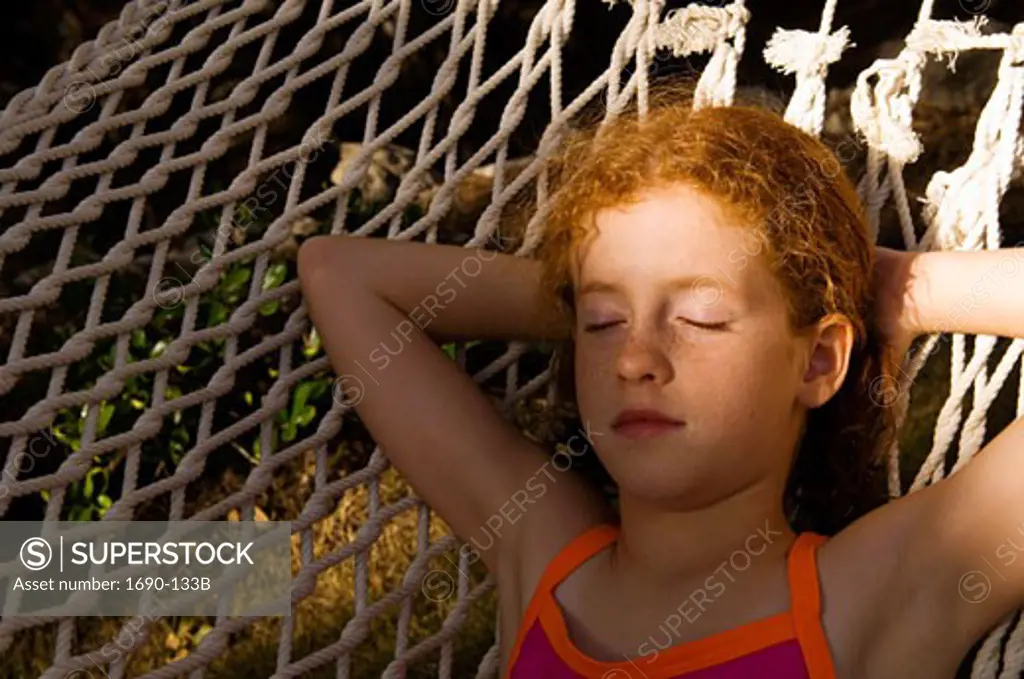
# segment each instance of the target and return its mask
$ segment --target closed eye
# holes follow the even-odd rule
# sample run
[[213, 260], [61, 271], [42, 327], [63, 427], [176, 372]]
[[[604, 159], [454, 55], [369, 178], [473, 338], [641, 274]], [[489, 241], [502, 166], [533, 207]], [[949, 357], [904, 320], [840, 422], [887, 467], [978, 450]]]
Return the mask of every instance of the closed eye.
[[[679, 319], [697, 328], [713, 331], [720, 331], [725, 329], [728, 324], [727, 322], [711, 323], [702, 323], [688, 319], [684, 317], [679, 317]], [[609, 322], [586, 325], [584, 331], [590, 333], [596, 333], [623, 323], [625, 321], [609, 321]]]
[[603, 323], [591, 324], [584, 327], [585, 332], [591, 333], [595, 333], [622, 323], [625, 321], [620, 321], [611, 321]]
[[727, 322], [711, 323], [712, 324], [698, 322], [682, 317], [678, 318], [693, 326], [703, 329], [715, 331], [718, 330], [724, 330], [727, 325]]

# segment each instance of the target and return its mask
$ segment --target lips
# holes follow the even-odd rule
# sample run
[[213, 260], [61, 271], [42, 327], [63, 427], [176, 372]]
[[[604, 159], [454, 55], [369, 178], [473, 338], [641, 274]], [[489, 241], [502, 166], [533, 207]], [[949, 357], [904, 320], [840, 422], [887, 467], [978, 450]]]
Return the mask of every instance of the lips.
[[619, 434], [627, 438], [647, 438], [664, 434], [676, 430], [682, 426], [682, 422], [659, 411], [650, 409], [629, 409], [621, 412], [612, 423], [612, 428]]

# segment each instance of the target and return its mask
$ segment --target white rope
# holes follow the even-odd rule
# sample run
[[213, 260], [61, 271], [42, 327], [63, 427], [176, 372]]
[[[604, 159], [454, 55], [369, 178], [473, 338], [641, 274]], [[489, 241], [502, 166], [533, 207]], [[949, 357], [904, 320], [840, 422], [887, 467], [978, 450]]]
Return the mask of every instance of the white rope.
[[777, 28], [764, 51], [765, 60], [777, 70], [788, 75], [795, 74], [797, 78], [796, 89], [785, 111], [785, 120], [816, 136], [820, 135], [823, 126], [826, 100], [825, 80], [829, 66], [840, 59], [844, 50], [855, 45], [849, 42], [849, 30], [846, 26], [833, 33], [829, 33], [831, 20], [834, 15], [836, 0], [829, 0], [818, 32]]
[[937, 171], [926, 189], [927, 199], [923, 214], [928, 230], [922, 240], [922, 246], [928, 248], [933, 238], [940, 249], [977, 249], [983, 246], [982, 238], [987, 238], [989, 248], [994, 242], [998, 248], [998, 207], [1007, 189], [1016, 165], [1022, 105], [1024, 101], [1024, 23], [1014, 29], [1014, 39], [1005, 50], [1000, 64], [997, 84], [980, 115], [970, 156], [962, 166], [952, 171]]
[[673, 56], [686, 56], [697, 53], [712, 52], [712, 57], [699, 78], [694, 94], [694, 108], [699, 109], [708, 106], [732, 104], [736, 86], [736, 67], [744, 48], [745, 26], [751, 16], [742, 0], [737, 0], [724, 7], [689, 6], [670, 11], [662, 23], [658, 32], [657, 47], [671, 49]]
[[[903, 164], [915, 161], [921, 152], [921, 145], [911, 125], [913, 108], [920, 94], [923, 57], [919, 52], [908, 47], [895, 59], [880, 59], [858, 76], [856, 87], [851, 98], [851, 114], [855, 129], [863, 134], [870, 146], [877, 149]], [[877, 83], [872, 87], [867, 83], [870, 77], [877, 77]]]

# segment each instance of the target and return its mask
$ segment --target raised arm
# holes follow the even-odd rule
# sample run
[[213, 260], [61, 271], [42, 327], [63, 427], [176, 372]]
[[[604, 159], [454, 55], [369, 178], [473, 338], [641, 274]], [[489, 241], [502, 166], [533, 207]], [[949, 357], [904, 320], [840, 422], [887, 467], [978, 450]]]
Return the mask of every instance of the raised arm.
[[[902, 629], [893, 633], [899, 639], [890, 643], [895, 654], [916, 654], [918, 642], [928, 647], [930, 654], [959, 656], [1008, 613], [1024, 604], [1024, 419], [1019, 418], [1007, 426], [968, 463], [949, 478], [896, 500], [851, 527], [836, 545], [846, 563], [859, 564], [869, 580], [881, 572], [895, 572], [894, 587], [884, 608]], [[1024, 337], [1024, 248], [1006, 248], [992, 251], [905, 253], [879, 248], [881, 315], [893, 342], [902, 349], [914, 336], [939, 332]]]
[[540, 563], [563, 542], [560, 532], [580, 529], [605, 516], [606, 508], [598, 493], [574, 475], [553, 473], [549, 457], [500, 416], [474, 381], [439, 349], [433, 339], [556, 339], [570, 336], [569, 320], [541, 303], [538, 262], [486, 250], [471, 250], [456, 246], [344, 236], [316, 236], [303, 244], [299, 253], [299, 277], [309, 315], [321, 337], [330, 362], [339, 377], [337, 390], [349, 402], [390, 461], [400, 470], [420, 497], [436, 510], [462, 540], [474, 540], [481, 558], [493, 573], [521, 543], [521, 536], [529, 532], [531, 551]]

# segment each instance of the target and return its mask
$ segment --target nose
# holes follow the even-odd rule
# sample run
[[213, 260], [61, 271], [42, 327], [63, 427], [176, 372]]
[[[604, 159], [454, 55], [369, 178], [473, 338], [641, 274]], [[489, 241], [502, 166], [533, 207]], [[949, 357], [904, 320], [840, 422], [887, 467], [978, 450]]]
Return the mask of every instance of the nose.
[[619, 378], [625, 381], [652, 381], [662, 385], [671, 379], [672, 371], [672, 364], [665, 352], [654, 338], [632, 334], [623, 345], [616, 359], [616, 367]]

